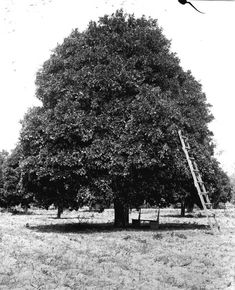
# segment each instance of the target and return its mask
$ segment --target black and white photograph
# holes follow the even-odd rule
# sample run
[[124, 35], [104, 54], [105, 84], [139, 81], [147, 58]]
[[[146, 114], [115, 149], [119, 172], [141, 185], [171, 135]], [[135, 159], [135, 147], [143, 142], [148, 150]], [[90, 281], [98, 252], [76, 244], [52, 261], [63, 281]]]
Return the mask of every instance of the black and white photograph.
[[235, 36], [235, 0], [0, 0], [0, 256], [0, 290], [235, 290]]

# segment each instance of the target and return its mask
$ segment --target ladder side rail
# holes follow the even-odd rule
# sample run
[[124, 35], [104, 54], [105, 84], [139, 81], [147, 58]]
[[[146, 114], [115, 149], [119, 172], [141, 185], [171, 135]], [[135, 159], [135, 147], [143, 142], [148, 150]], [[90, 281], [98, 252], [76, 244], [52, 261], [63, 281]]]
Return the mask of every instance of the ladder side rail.
[[[199, 197], [201, 201], [202, 205], [204, 205], [204, 203], [205, 203], [201, 193], [201, 189], [198, 183], [198, 182], [197, 178], [195, 174], [193, 165], [188, 153], [187, 149], [185, 148], [185, 144], [180, 131], [179, 131], [180, 132], [179, 134], [182, 146], [184, 152], [190, 169], [192, 177], [193, 177], [194, 184], [198, 192]], [[203, 207], [204, 209], [204, 206]]]
[[196, 175], [194, 171], [194, 168], [191, 160], [187, 150], [185, 147], [185, 144], [181, 134], [181, 131], [178, 132], [180, 132], [179, 134], [183, 150], [185, 154], [187, 162], [189, 166], [191, 173], [191, 174], [193, 178], [195, 187], [197, 188], [200, 193], [201, 193], [201, 190], [198, 184], [198, 181]]
[[[207, 207], [206, 207], [204, 199], [202, 195], [202, 192], [199, 184], [198, 181], [196, 174], [195, 175], [193, 164], [190, 158], [187, 150], [185, 144], [184, 140], [181, 134], [181, 131], [179, 131], [179, 135], [182, 146], [182, 148], [184, 152], [190, 169], [194, 182], [194, 184], [197, 190], [202, 206], [208, 220], [210, 227], [212, 230], [213, 232], [213, 226], [210, 219]], [[196, 167], [195, 169], [198, 171], [198, 168], [196, 163], [195, 161]], [[203, 183], [201, 179], [202, 185]], [[205, 191], [206, 193], [206, 190]]]
[[[181, 134], [181, 131], [179, 131], [179, 134], [183, 150], [185, 154], [188, 164], [190, 168], [191, 174], [192, 174], [195, 186], [197, 188], [200, 195], [204, 193], [207, 193], [205, 186], [198, 168], [196, 161], [194, 161], [192, 162], [189, 155], [185, 145], [185, 143]], [[200, 187], [198, 183], [200, 182], [201, 183], [202, 189]], [[195, 172], [196, 170], [197, 174], [196, 176]]]
[[206, 201], [206, 203], [211, 205], [210, 199], [209, 198], [208, 193], [206, 189], [205, 185], [203, 181], [200, 172], [199, 174], [199, 170], [196, 162], [194, 160], [194, 167], [197, 172], [198, 172], [198, 176], [197, 177], [200, 183], [200, 185], [202, 189], [202, 193]]

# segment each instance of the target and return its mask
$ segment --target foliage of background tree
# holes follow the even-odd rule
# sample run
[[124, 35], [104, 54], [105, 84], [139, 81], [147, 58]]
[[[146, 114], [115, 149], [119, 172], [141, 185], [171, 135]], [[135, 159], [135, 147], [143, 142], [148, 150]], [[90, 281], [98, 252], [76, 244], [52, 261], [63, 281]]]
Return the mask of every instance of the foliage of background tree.
[[17, 205], [19, 205], [21, 201], [21, 196], [19, 188], [20, 172], [19, 164], [20, 158], [20, 153], [18, 149], [20, 148], [16, 147], [16, 149], [12, 151], [12, 152], [7, 158], [4, 164], [3, 169], [3, 177], [4, 183], [3, 187], [4, 191], [4, 197], [5, 207], [9, 207]]
[[230, 181], [232, 189], [231, 194], [231, 201], [234, 205], [235, 203], [235, 173], [233, 173], [230, 177]]
[[[84, 174], [84, 170], [79, 158], [79, 153], [68, 140], [63, 140], [63, 137], [66, 137], [66, 127], [62, 128], [61, 125], [63, 122], [63, 114], [58, 113], [57, 118], [53, 111], [38, 107], [30, 110], [26, 115], [22, 123], [21, 142], [22, 150], [24, 154], [24, 159], [21, 164], [21, 183], [22, 187], [25, 192], [34, 192], [38, 205], [47, 208], [53, 203], [58, 209], [58, 218], [65, 208], [78, 209], [78, 203], [81, 207], [83, 200], [76, 200], [78, 196], [78, 190], [82, 190], [81, 186]], [[67, 119], [67, 126], [73, 125]]]
[[31, 193], [26, 193], [21, 191], [20, 184], [21, 171], [20, 166], [20, 161], [22, 156], [21, 153], [20, 145], [17, 145], [15, 149], [9, 154], [4, 153], [5, 157], [1, 169], [1, 187], [0, 206], [6, 208], [15, 206], [20, 205], [26, 209], [33, 200]]
[[1, 152], [0, 150], [0, 206], [1, 208], [4, 203], [5, 205], [4, 198], [4, 188], [3, 190], [4, 185], [3, 172], [3, 167], [8, 155], [8, 152], [6, 150], [2, 150]]
[[[42, 101], [42, 107], [32, 109], [26, 116], [23, 122], [21, 141], [24, 158], [22, 165], [22, 185], [36, 194], [38, 200], [47, 205], [54, 203], [59, 207], [77, 208], [85, 203], [97, 201], [106, 205], [113, 200], [115, 207], [115, 225], [125, 225], [128, 221], [128, 206], [140, 206], [145, 199], [152, 204], [167, 205], [190, 193], [196, 197], [190, 174], [179, 143], [178, 129], [182, 129], [189, 137], [200, 167], [206, 170], [213, 167], [210, 163], [213, 152], [212, 134], [207, 125], [213, 119], [200, 84], [193, 77], [190, 72], [183, 71], [176, 55], [170, 52], [170, 43], [164, 36], [155, 19], [136, 18], [132, 15], [126, 15], [121, 11], [117, 11], [114, 15], [101, 17], [98, 22], [90, 22], [87, 30], [81, 33], [75, 29], [62, 44], [57, 46], [49, 60], [45, 62], [36, 79], [38, 99]], [[214, 179], [208, 177], [207, 181], [213, 186]]]

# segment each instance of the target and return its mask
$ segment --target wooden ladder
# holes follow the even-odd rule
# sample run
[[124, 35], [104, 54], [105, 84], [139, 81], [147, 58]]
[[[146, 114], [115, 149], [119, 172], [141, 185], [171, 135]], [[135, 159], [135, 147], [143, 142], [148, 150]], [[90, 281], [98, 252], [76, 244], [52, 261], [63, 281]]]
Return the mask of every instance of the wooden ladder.
[[[197, 190], [202, 206], [208, 220], [209, 225], [213, 233], [214, 233], [215, 228], [220, 231], [220, 228], [215, 216], [215, 215], [212, 211], [212, 205], [209, 199], [208, 192], [207, 192], [196, 162], [194, 157], [190, 156], [189, 152], [191, 149], [189, 142], [187, 137], [183, 136], [181, 130], [179, 130], [178, 133], [181, 142], [182, 148], [185, 154], [191, 173], [193, 178], [194, 184]], [[213, 218], [214, 224], [212, 221]]]

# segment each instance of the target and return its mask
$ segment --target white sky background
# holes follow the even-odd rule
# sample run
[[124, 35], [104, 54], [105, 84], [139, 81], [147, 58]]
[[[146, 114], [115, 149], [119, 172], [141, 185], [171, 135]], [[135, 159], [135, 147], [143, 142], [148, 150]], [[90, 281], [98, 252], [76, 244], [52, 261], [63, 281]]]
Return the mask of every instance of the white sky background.
[[235, 172], [235, 135], [234, 131], [235, 117], [235, 1], [191, 1], [195, 6], [206, 14], [197, 13], [189, 4], [182, 5], [176, 0], [90, 0], [83, 1], [79, 0], [0, 0], [0, 133], [0, 149], [13, 150], [18, 138], [20, 129], [20, 122], [29, 107], [40, 104], [35, 97], [35, 75], [44, 61], [48, 59], [52, 50], [68, 36], [73, 29], [77, 28], [81, 31], [85, 29], [90, 20], [96, 20], [105, 14], [110, 14], [123, 6], [124, 12], [133, 13], [137, 16], [147, 15], [157, 19], [166, 37], [172, 41], [172, 51], [176, 52], [181, 61], [181, 64], [185, 70], [190, 69], [195, 78], [200, 81], [207, 96], [208, 102], [213, 105], [211, 110], [215, 118], [210, 127], [214, 133], [215, 140], [217, 144], [218, 159], [225, 170], [229, 173]]

